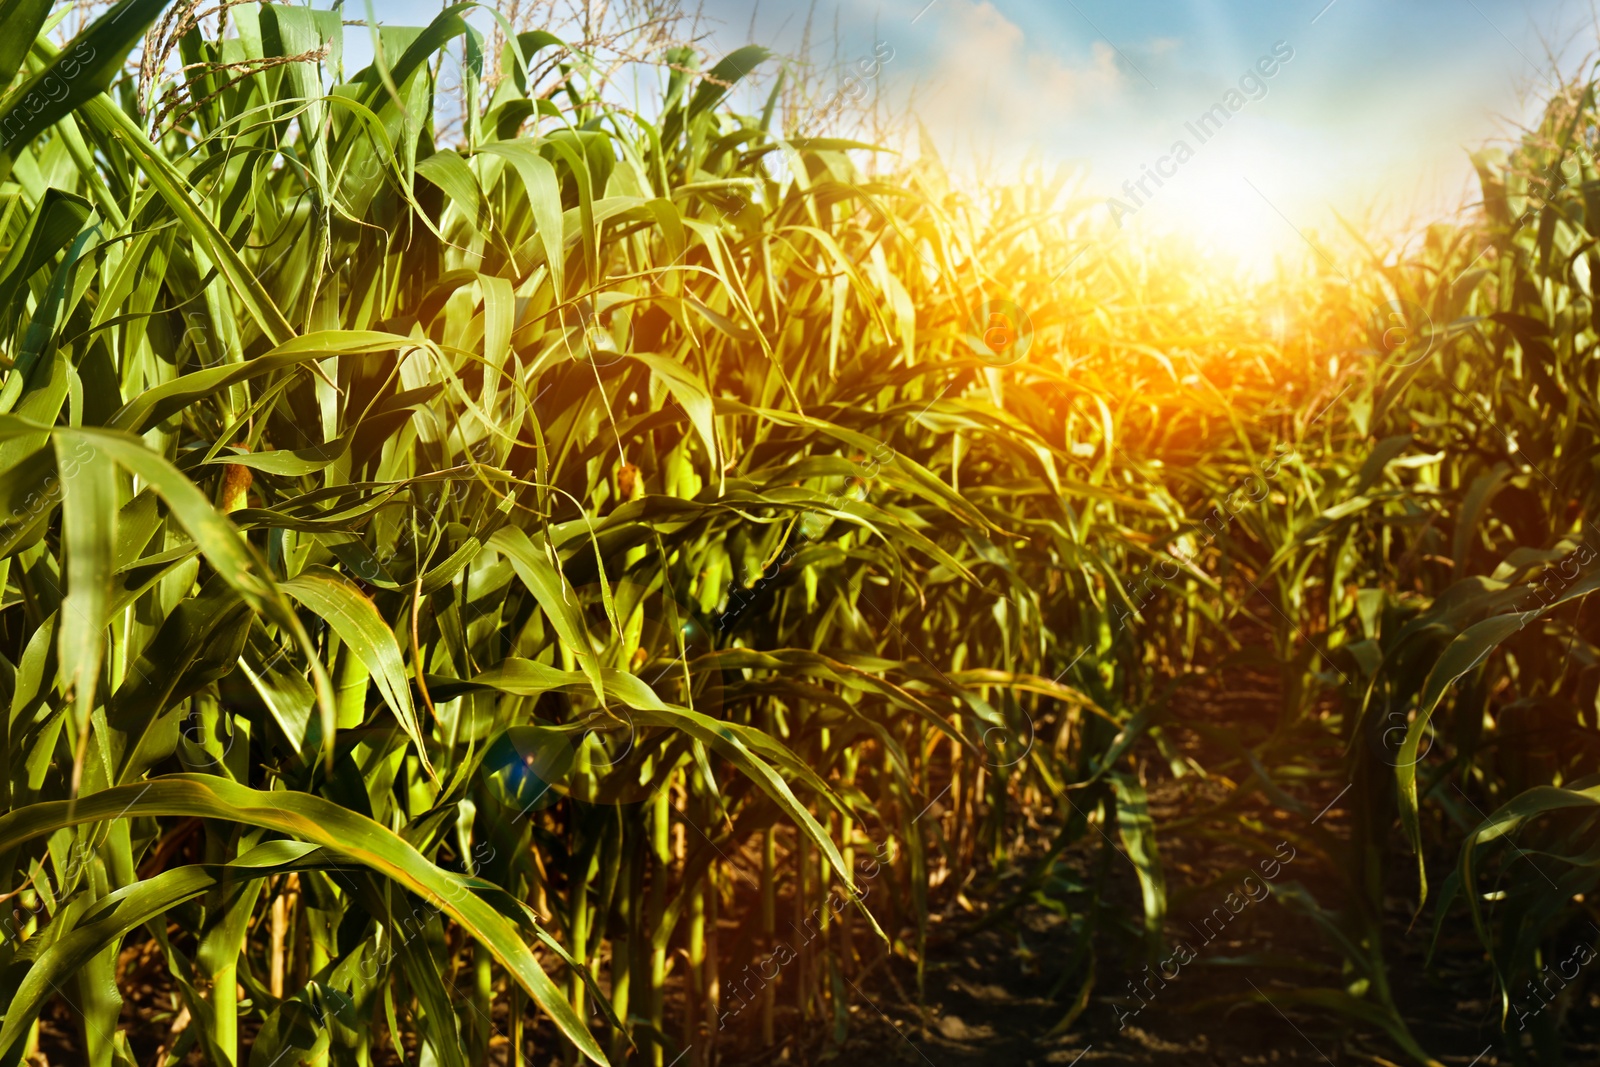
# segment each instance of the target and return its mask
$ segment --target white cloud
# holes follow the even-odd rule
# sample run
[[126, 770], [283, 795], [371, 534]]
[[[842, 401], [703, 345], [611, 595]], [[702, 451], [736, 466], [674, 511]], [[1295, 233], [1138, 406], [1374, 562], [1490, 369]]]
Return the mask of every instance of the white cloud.
[[[1025, 31], [987, 0], [941, 0], [915, 28], [924, 32], [929, 42], [917, 48], [915, 108], [943, 149], [962, 143], [1002, 159], [1015, 159], [1031, 149], [1045, 148], [1064, 119], [1085, 118], [1124, 106], [1130, 86], [1129, 74], [1116, 50], [1103, 40], [1092, 40], [1087, 55], [1063, 56], [1063, 41], [1030, 39]], [[911, 77], [912, 70], [901, 70], [896, 76]]]

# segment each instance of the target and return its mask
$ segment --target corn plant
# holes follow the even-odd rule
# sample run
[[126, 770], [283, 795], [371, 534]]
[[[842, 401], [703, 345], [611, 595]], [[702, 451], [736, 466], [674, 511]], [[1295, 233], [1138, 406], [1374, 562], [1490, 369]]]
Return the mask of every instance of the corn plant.
[[[418, 28], [345, 25], [344, 13], [283, 4], [119, 1], [74, 32], [47, 3], [0, 2], [0, 253], [0, 673], [7, 699], [0, 891], [7, 903], [0, 1052], [8, 1064], [63, 1042], [82, 1063], [688, 1062], [810, 1035], [844, 1043], [854, 980], [889, 958], [924, 975], [932, 907], [1023, 861], [1022, 891], [994, 903], [988, 922], [1043, 896], [1072, 915], [1075, 945], [1057, 981], [1062, 1033], [1084, 1016], [1115, 937], [1097, 904], [1122, 853], [1138, 883], [1137, 952], [1159, 959], [1169, 932], [1162, 839], [1181, 833], [1271, 852], [1260, 803], [1306, 817], [1293, 841], [1338, 874], [1340, 900], [1281, 894], [1327, 935], [1343, 964], [1278, 1000], [1375, 1028], [1417, 1062], [1434, 1062], [1408, 1027], [1383, 906], [1398, 823], [1424, 875], [1455, 865], [1429, 901], [1443, 924], [1466, 900], [1510, 1012], [1592, 888], [1592, 779], [1593, 625], [1580, 626], [1593, 476], [1591, 89], [1561, 95], [1512, 160], [1484, 159], [1485, 220], [1433, 231], [1413, 257], [1283, 276], [1251, 294], [1096, 228], [1068, 173], [975, 190], [951, 179], [930, 149], [910, 163], [852, 139], [817, 136], [793, 66], [752, 45], [710, 62], [652, 8], [631, 8], [636, 36], [565, 38], [506, 4], [483, 35], [463, 3]], [[1194, 688], [1234, 668], [1269, 675], [1276, 702], [1267, 718], [1221, 724], [1190, 713]], [[1223, 783], [1224, 798], [1164, 824], [1151, 817], [1149, 780]], [[1524, 857], [1500, 843], [1525, 825], [1561, 870], [1485, 894], [1480, 882]], [[1388, 305], [1426, 312], [1421, 356], [1387, 349]], [[1485, 714], [1537, 716], [1557, 741], [1487, 733]], [[1541, 1063], [1559, 1055], [1559, 1012], [1531, 1012]], [[1310, 818], [1344, 784], [1349, 839]], [[347, 77], [345, 34], [360, 32], [376, 58]], [[634, 110], [617, 102], [622, 68], [646, 85]], [[768, 88], [755, 114], [731, 106], [732, 88]], [[39, 1015], [60, 1009], [76, 1033], [42, 1035]], [[165, 1001], [135, 1003], [129, 967]], [[1088, 883], [1068, 860], [1096, 849]]]
[[[710, 1054], [725, 1011], [716, 932], [739, 916], [737, 955], [773, 954], [782, 903], [820, 943], [783, 982], [787, 1011], [842, 1017], [841, 979], [880, 938], [917, 957], [931, 873], [916, 822], [942, 779], [956, 812], [955, 864], [1004, 848], [1004, 824], [977, 825], [981, 797], [1001, 798], [1032, 743], [1027, 701], [1067, 700], [1061, 739], [1091, 698], [1034, 670], [1045, 651], [1018, 575], [990, 567], [1005, 508], [1043, 462], [1058, 516], [1066, 486], [1045, 440], [998, 409], [942, 397], [990, 374], [968, 314], [984, 270], [939, 196], [862, 181], [843, 141], [777, 139], [771, 118], [719, 111], [726, 89], [767, 55], [744, 48], [701, 73], [692, 50], [670, 50], [655, 121], [608, 104], [593, 56], [507, 23], [498, 57], [455, 7], [424, 28], [375, 31], [375, 64], [343, 80], [340, 18], [308, 9], [240, 3], [210, 14], [179, 4], [152, 23], [140, 81], [114, 77], [161, 5], [120, 4], [58, 48], [41, 4], [9, 103], [6, 283], [6, 557], [12, 700], [5, 849], [15, 924], [2, 1045], [13, 1062], [37, 1043], [37, 1013], [55, 996], [77, 1017], [84, 1058], [98, 1064], [132, 1059], [115, 978], [124, 940], [152, 941], [185, 1024], [157, 1042], [166, 1063], [197, 1051], [210, 1062], [363, 1062], [418, 1053], [456, 1064], [508, 1040], [513, 1063], [528, 1055], [530, 1022], [592, 1061]], [[1020, 479], [992, 502], [961, 495], [947, 439], [955, 423], [987, 476]], [[439, 63], [452, 48], [462, 64], [460, 144], [435, 141]], [[1001, 613], [1002, 630], [952, 648], [940, 630], [977, 605]], [[910, 895], [864, 908], [867, 846]], [[767, 985], [756, 1016], [771, 1041], [778, 989]], [[669, 978], [683, 989], [675, 1031], [665, 1015]]]

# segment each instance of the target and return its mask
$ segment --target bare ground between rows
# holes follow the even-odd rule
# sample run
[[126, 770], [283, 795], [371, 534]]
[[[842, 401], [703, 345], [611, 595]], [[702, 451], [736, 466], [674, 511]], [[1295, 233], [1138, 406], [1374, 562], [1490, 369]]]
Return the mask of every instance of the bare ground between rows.
[[[1178, 1067], [1250, 1064], [1410, 1064], [1412, 1060], [1380, 1029], [1279, 1004], [1290, 989], [1341, 986], [1341, 959], [1326, 935], [1271, 896], [1249, 905], [1209, 944], [1197, 924], [1238, 882], [1228, 876], [1256, 859], [1222, 835], [1161, 834], [1161, 826], [1220, 801], [1226, 791], [1213, 780], [1165, 778], [1148, 784], [1168, 886], [1168, 940], [1187, 940], [1198, 956], [1172, 982], [1149, 984], [1137, 926], [1143, 903], [1134, 865], [1124, 854], [1113, 858], [1107, 893], [1095, 903], [1107, 917], [1097, 937], [1093, 991], [1084, 1010], [1062, 1030], [1082, 974], [1063, 975], [1075, 943], [1070, 921], [1057, 910], [1031, 900], [997, 921], [991, 910], [1014, 898], [1030, 860], [1025, 850], [1006, 871], [948, 901], [936, 916], [928, 946], [925, 995], [919, 1005], [913, 965], [890, 958], [849, 985], [850, 1032], [841, 1045], [829, 1040], [823, 1020], [807, 1025], [792, 1016], [784, 1048], [725, 1058], [724, 1063], [915, 1064], [931, 1067], [1120, 1067], [1133, 1064]], [[1434, 915], [1412, 923], [1416, 903], [1414, 869], [1395, 830], [1382, 917], [1389, 979], [1406, 1024], [1425, 1050], [1449, 1067], [1496, 1067], [1508, 1063], [1499, 1029], [1498, 1002], [1485, 954], [1464, 914], [1447, 918], [1432, 960], [1425, 959]], [[1266, 676], [1247, 673], [1227, 679], [1211, 678], [1178, 714], [1238, 727], [1247, 744], [1251, 725], [1270, 723], [1278, 692]], [[1564, 1020], [1568, 1064], [1600, 1063], [1600, 998], [1593, 995]], [[1325, 859], [1301, 854], [1278, 882], [1299, 881], [1324, 907], [1339, 908], [1341, 880]], [[1339, 778], [1299, 787], [1302, 801], [1338, 839], [1348, 835]], [[1272, 840], [1275, 830], [1303, 829], [1307, 817], [1258, 801], [1242, 814]], [[1108, 837], [1091, 832], [1062, 858], [1069, 868], [1087, 872], [1102, 847], [1121, 848]], [[1175, 730], [1203, 765], [1217, 757], [1197, 734]], [[1337, 751], [1317, 755], [1337, 768]]]

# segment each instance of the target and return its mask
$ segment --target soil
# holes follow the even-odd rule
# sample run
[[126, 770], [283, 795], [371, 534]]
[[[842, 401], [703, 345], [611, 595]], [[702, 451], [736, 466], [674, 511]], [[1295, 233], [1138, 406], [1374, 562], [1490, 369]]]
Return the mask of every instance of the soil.
[[[1341, 882], [1325, 855], [1299, 850], [1257, 900], [1238, 892], [1229, 908], [1239, 911], [1221, 932], [1204, 924], [1259, 858], [1221, 836], [1162, 832], [1164, 826], [1224, 799], [1224, 791], [1208, 780], [1163, 778], [1148, 785], [1168, 886], [1167, 944], [1185, 943], [1194, 956], [1167, 982], [1148, 971], [1137, 921], [1143, 908], [1135, 866], [1116, 843], [1091, 832], [1059, 861], [1069, 870], [1084, 875], [1105, 845], [1115, 849], [1107, 892], [1094, 903], [1106, 916], [1096, 937], [1093, 990], [1081, 1012], [1064, 1027], [1075, 991], [1062, 980], [1082, 971], [1069, 962], [1078, 939], [1067, 916], [1036, 898], [1002, 916], [994, 911], [1013, 899], [1032, 858], [1026, 848], [988, 882], [945, 895], [929, 936], [924, 997], [917, 998], [915, 968], [903, 958], [885, 959], [849, 985], [849, 1037], [836, 1045], [820, 1019], [807, 1026], [791, 1014], [783, 1048], [723, 1056], [722, 1065], [784, 1063], [855, 1065], [911, 1064], [929, 1067], [1124, 1067], [1214, 1067], [1257, 1064], [1408, 1065], [1416, 1063], [1381, 1027], [1294, 1005], [1292, 992], [1312, 988], [1336, 989], [1350, 981], [1328, 933], [1274, 897], [1295, 882], [1326, 908], [1338, 909]], [[1381, 925], [1393, 998], [1417, 1043], [1446, 1067], [1496, 1067], [1512, 1064], [1499, 1023], [1499, 999], [1484, 951], [1462, 908], [1446, 916], [1432, 960], [1426, 959], [1434, 918], [1432, 906], [1415, 922], [1415, 869], [1396, 830]], [[1269, 678], [1247, 672], [1190, 693], [1190, 720], [1225, 725], [1249, 745], [1252, 723], [1269, 730], [1278, 694]], [[1243, 813], [1263, 838], [1304, 841], [1309, 821], [1344, 842], [1352, 815], [1336, 780], [1299, 786], [1307, 815], [1272, 807], [1258, 798]], [[1600, 1064], [1600, 982], [1591, 977], [1586, 988], [1572, 988], [1559, 1006], [1566, 1064]], [[1203, 766], [1219, 762], [1202, 733], [1173, 731]], [[1340, 767], [1340, 752], [1307, 753], [1316, 765]], [[1429, 866], [1449, 868], [1454, 856], [1441, 854]]]

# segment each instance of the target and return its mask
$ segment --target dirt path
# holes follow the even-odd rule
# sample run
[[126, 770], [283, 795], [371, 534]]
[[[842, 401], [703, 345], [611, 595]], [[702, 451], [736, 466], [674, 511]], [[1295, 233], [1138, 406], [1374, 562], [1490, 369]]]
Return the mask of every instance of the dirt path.
[[[850, 1065], [884, 1063], [925, 1064], [929, 1067], [1035, 1067], [1041, 1065], [1204, 1067], [1239, 1064], [1379, 1064], [1407, 1060], [1378, 1030], [1353, 1029], [1329, 1017], [1247, 1001], [1253, 990], [1276, 1002], [1300, 979], [1295, 964], [1333, 957], [1286, 910], [1267, 901], [1240, 918], [1240, 926], [1205, 948], [1199, 959], [1163, 988], [1153, 982], [1149, 1002], [1140, 1008], [1127, 983], [1146, 976], [1141, 963], [1108, 956], [1098, 961], [1096, 991], [1069, 1030], [1057, 1032], [1072, 995], [1053, 996], [1073, 940], [1069, 920], [1037, 905], [1021, 909], [1010, 924], [974, 931], [976, 915], [944, 920], [930, 941], [925, 1022], [915, 1006], [913, 969], [897, 961], [894, 977], [875, 972], [854, 985], [850, 1000], [851, 1036], [834, 1050], [819, 1040], [781, 1059]], [[1502, 1065], [1491, 1026], [1481, 1022], [1489, 1002], [1463, 1004], [1434, 990], [1413, 1028], [1442, 1062], [1453, 1067]], [[1571, 1063], [1596, 1062], [1597, 1046], [1574, 1047]], [[1128, 878], [1133, 899], [1105, 904], [1137, 915], [1137, 889]], [[1238, 997], [1230, 1006], [1214, 1002]]]
[[[1173, 833], [1160, 830], [1225, 798], [1218, 783], [1193, 779], [1151, 781], [1150, 800], [1167, 880], [1166, 944], [1185, 943], [1195, 956], [1167, 983], [1146, 967], [1141, 931], [1142, 899], [1132, 860], [1102, 854], [1111, 839], [1089, 832], [1058, 864], [1063, 884], [1093, 885], [1089, 870], [1104, 859], [1110, 863], [1104, 894], [1053, 900], [1038, 892], [1005, 917], [989, 913], [1017, 898], [1028, 856], [985, 885], [981, 879], [960, 898], [970, 911], [945, 897], [929, 934], [924, 1011], [919, 1011], [914, 967], [901, 958], [889, 961], [849, 985], [850, 1035], [833, 1047], [820, 1026], [796, 1027], [781, 1056], [787, 1062], [865, 1065], [900, 1063], [942, 1067], [1120, 1067], [1133, 1064], [1179, 1067], [1245, 1064], [1389, 1065], [1414, 1063], [1382, 1028], [1294, 1004], [1295, 990], [1336, 990], [1353, 982], [1329, 933], [1284, 900], [1300, 891], [1335, 916], [1345, 880], [1330, 861], [1285, 844], [1287, 861], [1256, 898], [1234, 897], [1237, 914], [1222, 930], [1206, 922], [1260, 858], [1241, 849], [1230, 832], [1203, 835], [1201, 823]], [[1409, 862], [1393, 864], [1382, 916], [1386, 973], [1405, 1023], [1421, 1045], [1447, 1067], [1503, 1067], [1509, 1063], [1499, 1030], [1498, 999], [1480, 942], [1460, 909], [1447, 918], [1432, 959], [1426, 959], [1434, 912], [1413, 925], [1415, 874]], [[1262, 839], [1302, 840], [1312, 824], [1342, 840], [1353, 817], [1337, 778], [1299, 783], [1301, 813], [1256, 800], [1237, 814]], [[1272, 728], [1277, 694], [1271, 679], [1257, 675], [1213, 681], [1186, 711], [1194, 720], [1227, 726], [1244, 745]], [[1600, 1063], [1600, 997], [1573, 1010], [1563, 1025], [1568, 1065]], [[1073, 957], [1086, 911], [1095, 919], [1092, 993], [1069, 1027], [1061, 1027], [1083, 983], [1083, 967]], [[1207, 767], [1225, 762], [1196, 734], [1183, 739]], [[1341, 767], [1337, 747], [1306, 756], [1307, 765]], [[739, 1063], [774, 1063], [771, 1053]], [[1447, 868], [1453, 856], [1429, 860]]]

